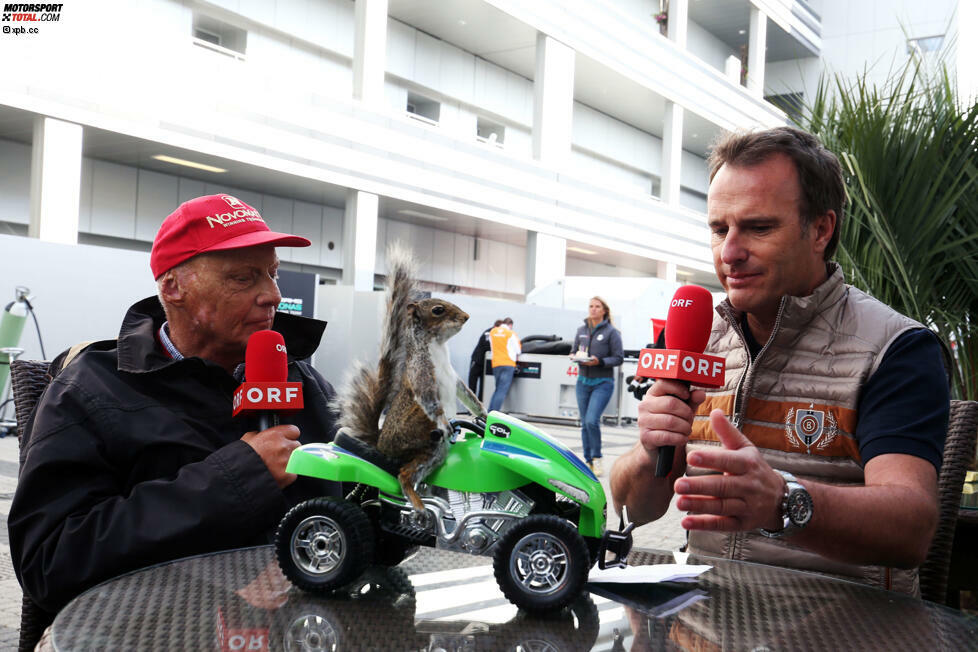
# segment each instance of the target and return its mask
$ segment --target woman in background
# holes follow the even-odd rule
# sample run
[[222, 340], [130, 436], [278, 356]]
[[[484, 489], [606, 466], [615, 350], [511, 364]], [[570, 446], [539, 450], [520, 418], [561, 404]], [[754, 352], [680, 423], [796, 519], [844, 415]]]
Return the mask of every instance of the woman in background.
[[596, 296], [590, 300], [585, 324], [579, 328], [575, 339], [577, 350], [572, 357], [579, 365], [576, 393], [582, 427], [583, 454], [588, 465], [597, 476], [603, 475], [600, 428], [601, 416], [614, 392], [614, 368], [623, 363], [623, 346], [620, 332], [612, 325], [610, 309], [604, 300]]

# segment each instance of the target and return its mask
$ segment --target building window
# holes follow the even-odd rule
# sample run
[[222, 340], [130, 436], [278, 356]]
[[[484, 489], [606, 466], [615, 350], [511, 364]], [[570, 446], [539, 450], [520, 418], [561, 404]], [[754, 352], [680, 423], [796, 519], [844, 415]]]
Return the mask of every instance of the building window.
[[247, 41], [247, 31], [233, 26], [206, 15], [195, 13], [193, 19], [192, 33], [194, 45], [240, 60], [245, 60]]
[[480, 115], [477, 119], [477, 140], [490, 144], [494, 144], [499, 147], [502, 147], [505, 139], [505, 126], [482, 117]]
[[437, 125], [440, 117], [440, 102], [429, 98], [409, 91], [407, 98], [406, 109], [407, 114], [412, 117], [428, 123]]
[[944, 34], [925, 37], [913, 38], [907, 40], [907, 53], [910, 54], [916, 50], [923, 54], [934, 52], [938, 52], [943, 47], [944, 39]]
[[786, 113], [790, 120], [797, 125], [801, 125], [802, 117], [804, 110], [804, 100], [802, 92], [791, 93], [778, 95], [765, 96], [765, 100]]

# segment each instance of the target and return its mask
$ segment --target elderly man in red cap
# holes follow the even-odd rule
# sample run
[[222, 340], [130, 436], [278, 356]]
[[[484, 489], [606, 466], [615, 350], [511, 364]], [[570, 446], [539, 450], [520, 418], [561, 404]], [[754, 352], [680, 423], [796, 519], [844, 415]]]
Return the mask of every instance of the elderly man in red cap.
[[[306, 238], [271, 231], [256, 210], [230, 195], [205, 196], [184, 203], [164, 221], [154, 241], [150, 263], [159, 294], [134, 304], [125, 316], [118, 339], [94, 343], [61, 367], [42, 397], [32, 423], [22, 471], [7, 523], [14, 569], [27, 595], [52, 613], [84, 589], [113, 576], [154, 563], [203, 552], [269, 542], [275, 525], [288, 507], [308, 497], [339, 492], [339, 487], [285, 473], [290, 452], [302, 442], [331, 440], [336, 426], [328, 405], [334, 390], [311, 366], [299, 361], [315, 352], [325, 327], [323, 322], [276, 312], [281, 296], [278, 289], [276, 246], [309, 246]], [[305, 408], [277, 425], [258, 432], [248, 419], [232, 418], [232, 394], [242, 380], [247, 340], [254, 331], [271, 328], [283, 334], [289, 355], [289, 381], [302, 381]]]

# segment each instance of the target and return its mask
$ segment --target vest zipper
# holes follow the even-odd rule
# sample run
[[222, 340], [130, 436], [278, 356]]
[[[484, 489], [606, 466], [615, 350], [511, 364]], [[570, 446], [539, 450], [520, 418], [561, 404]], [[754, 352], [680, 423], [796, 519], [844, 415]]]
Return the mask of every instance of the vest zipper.
[[729, 320], [740, 338], [747, 352], [747, 365], [735, 392], [734, 412], [732, 416], [732, 424], [739, 430], [744, 419], [746, 402], [743, 397], [749, 396], [752, 386], [754, 369], [770, 346], [778, 332], [788, 297], [784, 296], [781, 300], [774, 325], [768, 339], [755, 358], [751, 358], [750, 351], [747, 345], [746, 338], [738, 320]]

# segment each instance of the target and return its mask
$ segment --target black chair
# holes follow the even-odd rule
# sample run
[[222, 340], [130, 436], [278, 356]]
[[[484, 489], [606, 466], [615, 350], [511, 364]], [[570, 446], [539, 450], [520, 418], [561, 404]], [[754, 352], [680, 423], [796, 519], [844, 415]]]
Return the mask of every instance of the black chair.
[[942, 604], [947, 604], [947, 587], [952, 545], [956, 526], [961, 493], [966, 470], [974, 463], [976, 443], [978, 436], [978, 401], [951, 400], [948, 430], [944, 448], [942, 467], [939, 479], [939, 523], [925, 562], [919, 567], [921, 595], [924, 599]]
[[[11, 384], [17, 423], [17, 433], [20, 449], [20, 465], [23, 465], [26, 443], [23, 428], [34, 411], [38, 400], [51, 379], [48, 373], [50, 363], [45, 361], [17, 360], [11, 363]], [[18, 651], [28, 652], [34, 649], [44, 631], [53, 621], [55, 615], [41, 608], [25, 593], [23, 596]]]

